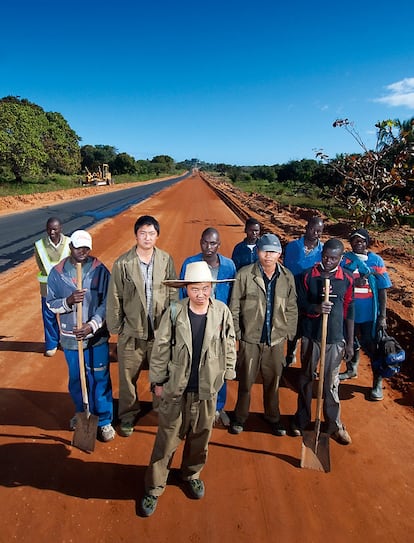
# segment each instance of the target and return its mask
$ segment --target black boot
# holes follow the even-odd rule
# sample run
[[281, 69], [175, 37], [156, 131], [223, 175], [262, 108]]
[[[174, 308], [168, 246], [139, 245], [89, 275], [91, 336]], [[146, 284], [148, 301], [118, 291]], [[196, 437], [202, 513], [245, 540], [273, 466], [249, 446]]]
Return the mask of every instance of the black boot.
[[360, 350], [358, 345], [358, 348], [354, 350], [354, 354], [353, 358], [349, 361], [346, 362], [346, 367], [347, 367], [346, 371], [339, 374], [339, 378], [341, 381], [344, 380], [348, 379], [357, 378], [357, 369], [359, 364], [360, 354]]
[[383, 389], [382, 385], [383, 379], [381, 375], [375, 374], [374, 373], [373, 383], [373, 387], [370, 394], [370, 400], [375, 401], [379, 401], [383, 400]]

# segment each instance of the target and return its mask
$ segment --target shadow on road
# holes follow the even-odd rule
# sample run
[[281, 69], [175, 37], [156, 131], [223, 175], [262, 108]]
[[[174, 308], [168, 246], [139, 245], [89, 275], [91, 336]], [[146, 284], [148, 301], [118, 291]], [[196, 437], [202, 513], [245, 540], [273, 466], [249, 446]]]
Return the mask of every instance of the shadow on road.
[[26, 352], [40, 353], [44, 353], [44, 342], [15, 341], [9, 341], [4, 339], [11, 336], [0, 336], [0, 352], [21, 352], [28, 353]]
[[63, 443], [13, 443], [0, 446], [0, 485], [11, 488], [26, 486], [44, 490], [52, 490], [60, 493], [85, 499], [93, 498], [117, 500], [136, 500], [137, 490], [143, 487], [145, 466], [126, 465], [113, 463], [85, 461], [70, 457], [71, 449]]

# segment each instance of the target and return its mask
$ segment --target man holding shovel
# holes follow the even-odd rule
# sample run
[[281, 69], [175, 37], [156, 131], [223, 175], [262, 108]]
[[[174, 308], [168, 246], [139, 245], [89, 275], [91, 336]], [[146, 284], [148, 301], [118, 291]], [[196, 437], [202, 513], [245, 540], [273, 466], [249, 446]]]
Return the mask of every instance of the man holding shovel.
[[[339, 369], [344, 353], [347, 360], [353, 357], [354, 320], [353, 277], [339, 266], [345, 248], [339, 239], [329, 239], [323, 247], [321, 263], [315, 264], [311, 269], [304, 272], [297, 284], [298, 306], [301, 316], [302, 335], [301, 340], [301, 362], [302, 366], [298, 386], [298, 407], [291, 427], [293, 435], [300, 436], [311, 421], [311, 406], [313, 385], [321, 352], [322, 314], [328, 314], [323, 395], [324, 400], [323, 409], [327, 434], [340, 443], [346, 445], [352, 443], [351, 438], [340, 418], [340, 404], [338, 392], [339, 384]], [[324, 289], [325, 279], [329, 279], [329, 301], [324, 301], [325, 294]]]
[[[70, 238], [70, 256], [64, 259], [51, 270], [48, 279], [47, 305], [54, 313], [59, 314], [60, 326], [60, 340], [69, 370], [69, 390], [77, 413], [83, 413], [85, 403], [82, 396], [79, 360], [79, 341], [83, 346], [83, 356], [87, 375], [88, 395], [90, 412], [98, 418], [98, 438], [105, 442], [115, 439], [115, 432], [112, 426], [113, 410], [112, 391], [109, 367], [109, 352], [108, 343], [109, 335], [105, 321], [106, 300], [110, 274], [108, 270], [96, 257], [90, 256], [92, 245], [92, 239], [89, 233], [83, 230], [76, 230]], [[78, 327], [76, 314], [80, 304], [82, 305], [82, 324]], [[81, 265], [82, 290], [78, 288], [77, 264]], [[75, 429], [77, 418], [71, 419], [71, 429]]]

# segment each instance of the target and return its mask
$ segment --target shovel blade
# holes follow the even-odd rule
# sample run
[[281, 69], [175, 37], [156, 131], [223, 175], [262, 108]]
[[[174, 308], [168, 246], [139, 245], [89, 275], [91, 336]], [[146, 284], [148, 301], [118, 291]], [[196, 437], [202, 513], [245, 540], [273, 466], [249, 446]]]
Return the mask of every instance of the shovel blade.
[[330, 472], [329, 438], [329, 435], [325, 433], [318, 433], [314, 431], [303, 431], [303, 437], [301, 463], [302, 468], [312, 469], [325, 472]]
[[98, 424], [98, 416], [90, 414], [86, 412], [81, 412], [76, 414], [76, 425], [72, 441], [72, 445], [86, 452], [93, 452], [94, 450], [96, 441]]

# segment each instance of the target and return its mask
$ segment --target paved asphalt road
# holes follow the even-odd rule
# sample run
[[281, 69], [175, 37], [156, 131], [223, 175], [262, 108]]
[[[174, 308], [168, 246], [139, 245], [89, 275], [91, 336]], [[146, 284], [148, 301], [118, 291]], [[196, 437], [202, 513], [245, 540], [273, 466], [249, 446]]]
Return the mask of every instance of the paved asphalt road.
[[188, 176], [189, 174], [155, 183], [107, 193], [78, 200], [74, 200], [60, 204], [55, 204], [34, 210], [15, 213], [0, 218], [0, 273], [13, 267], [33, 256], [35, 241], [43, 236], [47, 219], [52, 216], [57, 216], [61, 219], [65, 233], [69, 234], [77, 229], [87, 229], [102, 220], [119, 214], [134, 205], [146, 199], [165, 188], [174, 184]]

